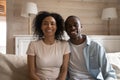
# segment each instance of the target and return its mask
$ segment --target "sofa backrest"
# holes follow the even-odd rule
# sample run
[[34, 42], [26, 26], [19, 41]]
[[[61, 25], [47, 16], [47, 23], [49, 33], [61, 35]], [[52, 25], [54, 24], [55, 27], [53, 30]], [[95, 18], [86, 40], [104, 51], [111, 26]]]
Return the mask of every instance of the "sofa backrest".
[[22, 56], [18, 56], [13, 54], [1, 54], [0, 52], [0, 80], [28, 80], [28, 76], [27, 61], [27, 56], [26, 55]]

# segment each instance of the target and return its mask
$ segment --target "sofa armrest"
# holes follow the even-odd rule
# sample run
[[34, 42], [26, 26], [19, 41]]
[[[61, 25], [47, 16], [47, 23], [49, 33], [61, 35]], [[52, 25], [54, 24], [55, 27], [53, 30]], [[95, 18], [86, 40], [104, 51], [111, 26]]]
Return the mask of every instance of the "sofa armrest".
[[27, 63], [27, 56], [26, 55], [22, 56], [20, 56], [12, 54], [0, 54], [0, 80], [28, 80], [28, 76]]

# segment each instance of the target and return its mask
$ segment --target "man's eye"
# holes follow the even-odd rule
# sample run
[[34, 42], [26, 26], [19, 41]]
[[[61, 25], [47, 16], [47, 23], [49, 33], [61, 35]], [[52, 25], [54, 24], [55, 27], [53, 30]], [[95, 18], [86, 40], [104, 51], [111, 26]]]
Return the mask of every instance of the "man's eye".
[[65, 25], [68, 27], [73, 27], [70, 25]]
[[74, 25], [76, 27], [79, 25], [76, 25], [78, 24]]
[[78, 24], [74, 24], [74, 26], [78, 26]]

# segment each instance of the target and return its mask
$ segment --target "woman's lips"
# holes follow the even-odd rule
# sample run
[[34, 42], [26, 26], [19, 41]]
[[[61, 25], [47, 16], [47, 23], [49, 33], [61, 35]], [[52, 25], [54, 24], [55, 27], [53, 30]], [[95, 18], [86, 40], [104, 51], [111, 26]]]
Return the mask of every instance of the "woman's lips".
[[52, 32], [52, 30], [46, 30], [46, 32]]

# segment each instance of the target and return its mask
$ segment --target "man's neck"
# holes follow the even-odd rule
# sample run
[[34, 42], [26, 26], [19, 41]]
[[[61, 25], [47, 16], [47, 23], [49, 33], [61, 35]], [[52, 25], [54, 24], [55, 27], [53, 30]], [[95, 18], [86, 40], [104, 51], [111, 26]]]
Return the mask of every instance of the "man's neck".
[[76, 38], [70, 38], [70, 42], [76, 45], [79, 45], [83, 43], [86, 39], [87, 38], [83, 35], [80, 36]]

